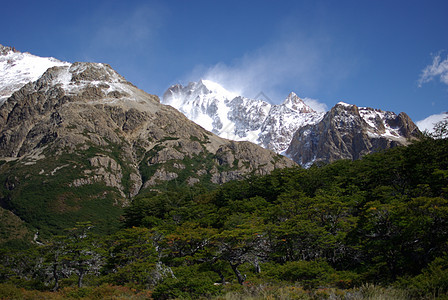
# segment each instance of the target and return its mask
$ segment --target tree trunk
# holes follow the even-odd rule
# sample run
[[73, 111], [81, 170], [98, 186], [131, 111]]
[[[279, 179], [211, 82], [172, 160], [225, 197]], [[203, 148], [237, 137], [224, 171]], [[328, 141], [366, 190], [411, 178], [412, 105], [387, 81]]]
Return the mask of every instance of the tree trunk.
[[235, 274], [238, 280], [239, 284], [243, 285], [244, 282], [246, 278], [246, 275], [241, 274], [239, 270], [237, 269], [239, 265], [240, 264], [234, 264], [230, 263], [231, 267]]
[[223, 285], [225, 285], [225, 278], [221, 271], [218, 270], [217, 273], [221, 279], [222, 286]]
[[254, 269], [255, 273], [261, 273], [261, 268], [259, 264], [258, 257], [256, 257], [254, 261]]
[[53, 264], [53, 275], [55, 282], [53, 289], [53, 291], [57, 291], [59, 288], [59, 280], [58, 280], [59, 278], [57, 272], [57, 266], [58, 266], [57, 264]]
[[82, 286], [82, 282], [84, 275], [84, 270], [82, 269], [79, 270], [78, 284], [78, 288], [81, 288]]

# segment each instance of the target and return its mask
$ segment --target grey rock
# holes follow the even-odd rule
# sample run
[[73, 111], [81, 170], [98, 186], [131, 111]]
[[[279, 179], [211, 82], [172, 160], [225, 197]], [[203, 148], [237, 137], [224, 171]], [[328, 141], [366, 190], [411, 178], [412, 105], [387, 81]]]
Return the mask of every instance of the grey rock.
[[420, 137], [420, 132], [417, 127], [405, 113], [401, 113], [397, 115], [392, 112], [386, 112], [369, 108], [359, 108], [355, 105], [349, 105], [341, 103], [333, 107], [323, 118], [319, 123], [305, 126], [296, 131], [289, 147], [285, 153], [300, 165], [307, 167], [314, 163], [327, 163], [342, 159], [356, 160], [367, 154], [392, 147], [403, 145], [407, 145], [412, 139], [416, 139]]

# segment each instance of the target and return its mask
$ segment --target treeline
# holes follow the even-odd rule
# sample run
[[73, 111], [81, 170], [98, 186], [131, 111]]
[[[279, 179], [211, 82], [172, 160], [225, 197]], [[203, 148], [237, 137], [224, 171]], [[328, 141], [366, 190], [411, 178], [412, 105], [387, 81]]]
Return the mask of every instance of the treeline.
[[95, 223], [80, 223], [62, 235], [26, 250], [1, 252], [0, 281], [31, 289], [49, 290], [69, 286], [98, 286], [105, 284], [142, 290], [151, 290], [152, 297], [161, 299], [210, 297], [241, 286], [281, 286], [300, 287], [301, 291], [313, 291], [329, 288], [348, 291], [367, 284], [390, 286], [403, 290], [408, 297], [423, 298], [448, 296], [448, 140], [426, 138], [407, 147], [400, 147], [367, 156], [358, 161], [339, 161], [329, 165], [304, 169], [297, 168], [278, 170], [269, 175], [231, 182], [211, 190], [199, 187], [180, 187], [175, 190], [151, 193], [134, 199], [123, 217], [123, 229], [112, 235], [99, 237], [94, 235], [90, 229]]

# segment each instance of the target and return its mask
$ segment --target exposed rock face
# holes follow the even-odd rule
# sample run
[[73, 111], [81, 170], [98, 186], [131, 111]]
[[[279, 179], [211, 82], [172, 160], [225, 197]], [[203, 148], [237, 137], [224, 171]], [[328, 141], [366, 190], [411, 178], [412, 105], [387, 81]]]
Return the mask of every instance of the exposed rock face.
[[357, 159], [368, 153], [401, 145], [407, 145], [410, 140], [418, 138], [420, 135], [418, 128], [404, 112], [397, 115], [392, 112], [386, 112], [369, 108], [359, 108], [355, 105], [351, 105], [340, 102], [329, 111], [318, 124], [304, 126], [295, 133], [291, 143], [286, 153], [295, 161], [301, 165], [306, 167], [315, 162], [322, 162], [326, 163], [341, 159], [348, 159], [352, 160]]

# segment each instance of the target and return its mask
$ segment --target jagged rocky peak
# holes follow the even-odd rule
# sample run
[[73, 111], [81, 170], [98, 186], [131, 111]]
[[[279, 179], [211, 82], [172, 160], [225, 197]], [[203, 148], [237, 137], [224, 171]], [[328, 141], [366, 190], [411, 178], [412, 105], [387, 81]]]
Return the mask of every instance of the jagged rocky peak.
[[212, 93], [202, 81], [198, 81], [200, 82], [191, 82], [186, 86], [187, 92], [188, 93], [198, 96], [202, 94], [208, 94]]
[[76, 62], [70, 66], [69, 71], [72, 75], [71, 82], [90, 81], [119, 82], [123, 83], [127, 81], [113, 69], [110, 65], [102, 63], [94, 63]]
[[50, 68], [43, 74], [39, 80], [47, 82], [51, 81], [55, 84], [59, 83], [72, 84], [90, 83], [94, 84], [98, 82], [107, 83], [127, 83], [127, 81], [107, 64], [82, 62], [76, 62], [66, 66], [58, 66]]
[[360, 116], [358, 107], [355, 105], [348, 104], [344, 102], [339, 102], [325, 115], [323, 119], [326, 119], [333, 124], [334, 127], [342, 130], [351, 129], [355, 127], [364, 126], [362, 117]]
[[395, 113], [388, 111], [383, 111], [379, 109], [375, 109], [366, 107], [362, 107], [358, 110], [363, 119], [370, 127], [372, 133], [380, 135], [388, 136], [391, 138], [398, 138], [400, 139], [405, 138], [407, 139], [417, 137], [420, 133], [418, 128], [406, 113], [402, 112], [397, 115]]
[[109, 103], [119, 101], [129, 101], [147, 103], [148, 98], [159, 103], [159, 98], [153, 95], [148, 95], [144, 92], [140, 90], [115, 71], [110, 65], [101, 63], [75, 62], [76, 63], [60, 66], [50, 67], [37, 81], [28, 83], [25, 88], [31, 93], [31, 90], [40, 91], [45, 91], [57, 89], [61, 93], [67, 96], [74, 97], [81, 99], [86, 102], [99, 101], [103, 103]]
[[229, 91], [219, 84], [209, 80], [201, 80], [197, 82], [191, 82], [185, 87], [176, 83], [165, 92], [162, 102], [176, 108], [191, 120], [202, 126], [206, 129], [222, 137], [239, 141], [249, 141], [263, 146], [278, 153], [282, 153], [287, 148], [295, 130], [301, 126], [319, 121], [323, 114], [316, 112], [293, 92], [281, 104], [275, 105], [262, 100], [248, 98]]
[[[413, 122], [406, 113], [402, 112], [397, 115], [396, 113], [389, 111], [385, 111], [368, 107], [360, 107], [342, 102], [340, 102], [330, 110], [331, 115], [334, 116], [334, 121], [345, 121], [345, 128], [358, 124], [368, 133], [372, 136], [381, 136], [393, 139], [397, 139], [404, 143], [406, 139], [418, 137], [420, 133], [417, 126]], [[345, 119], [341, 118], [345, 115]]]
[[300, 113], [315, 113], [315, 111], [310, 107], [300, 98], [293, 92], [291, 92], [285, 100], [282, 105]]
[[328, 163], [340, 159], [358, 159], [369, 153], [401, 145], [407, 145], [411, 139], [416, 139], [420, 137], [420, 132], [417, 127], [405, 113], [401, 113], [397, 115], [393, 112], [365, 107], [358, 107], [355, 105], [339, 102], [328, 112], [324, 116], [321, 121], [315, 124], [302, 127], [296, 131], [286, 152], [293, 160], [303, 166], [307, 167], [316, 162], [321, 162]]

